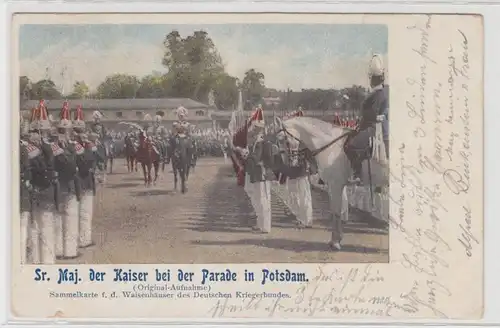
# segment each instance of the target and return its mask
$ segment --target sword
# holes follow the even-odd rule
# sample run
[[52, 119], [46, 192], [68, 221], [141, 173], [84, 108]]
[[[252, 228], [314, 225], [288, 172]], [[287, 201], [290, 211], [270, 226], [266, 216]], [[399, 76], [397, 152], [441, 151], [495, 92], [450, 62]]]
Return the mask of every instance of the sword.
[[59, 212], [60, 198], [60, 186], [59, 182], [57, 178], [57, 173], [53, 173], [55, 174], [55, 179], [52, 183], [54, 188], [54, 200], [57, 212], [58, 210]]

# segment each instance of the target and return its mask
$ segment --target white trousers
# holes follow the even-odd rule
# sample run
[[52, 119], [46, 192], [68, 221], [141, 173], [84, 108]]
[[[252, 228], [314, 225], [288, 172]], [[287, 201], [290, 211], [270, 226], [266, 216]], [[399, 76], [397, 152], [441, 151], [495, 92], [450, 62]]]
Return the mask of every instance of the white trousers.
[[255, 203], [253, 204], [256, 212], [257, 218], [257, 228], [264, 232], [270, 233], [271, 229], [271, 181], [264, 181], [262, 182], [257, 182], [252, 184], [253, 190], [253, 196]]
[[54, 213], [53, 206], [48, 206], [45, 208], [38, 208], [33, 212], [34, 217], [33, 224], [28, 229], [30, 249], [31, 251], [27, 258], [28, 263], [37, 264], [54, 264], [56, 259], [55, 246], [55, 236]]
[[223, 152], [224, 159], [224, 163], [227, 164], [228, 160], [227, 152]]
[[26, 211], [22, 211], [20, 217], [20, 225], [21, 229], [20, 234], [20, 253], [21, 257], [20, 260], [21, 264], [27, 264], [28, 244], [29, 229], [30, 221], [30, 212]]
[[303, 224], [307, 226], [312, 225], [313, 218], [312, 217], [313, 212], [312, 209], [312, 203], [311, 188], [309, 180], [307, 176], [294, 179], [288, 179], [288, 197], [289, 206], [291, 210], [296, 216], [299, 221]]
[[55, 218], [56, 240], [56, 255], [67, 258], [73, 258], [78, 256], [79, 236], [79, 203], [76, 198], [76, 195], [70, 195], [64, 205], [63, 203], [61, 212], [56, 214]]
[[94, 196], [92, 191], [85, 191], [82, 195], [81, 200], [79, 203], [79, 247], [87, 247], [92, 245], [92, 220], [93, 216]]

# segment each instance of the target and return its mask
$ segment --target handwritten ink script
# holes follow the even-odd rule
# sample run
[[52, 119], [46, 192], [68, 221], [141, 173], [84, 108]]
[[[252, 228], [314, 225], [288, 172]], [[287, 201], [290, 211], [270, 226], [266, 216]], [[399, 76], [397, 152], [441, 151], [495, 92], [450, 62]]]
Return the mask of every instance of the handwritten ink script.
[[[472, 35], [468, 35], [459, 29], [454, 30], [455, 35], [446, 47], [436, 47], [436, 40], [433, 36], [433, 16], [428, 16], [420, 23], [407, 26], [408, 33], [420, 44], [413, 48], [414, 60], [419, 65], [418, 72], [406, 78], [410, 96], [406, 101], [406, 114], [413, 127], [412, 143], [402, 142], [398, 143], [397, 164], [391, 175], [391, 184], [396, 184], [398, 192], [391, 195], [391, 206], [396, 208], [390, 218], [392, 230], [399, 234], [408, 243], [402, 252], [392, 259], [405, 268], [418, 274], [406, 293], [401, 294], [401, 300], [410, 302], [416, 311], [424, 310], [438, 317], [449, 317], [442, 309], [453, 295], [447, 284], [447, 276], [454, 272], [448, 260], [451, 252], [455, 252], [458, 245], [462, 246], [462, 252], [470, 258], [479, 242], [473, 231], [473, 210], [464, 204], [462, 213], [456, 211], [457, 205], [465, 202], [474, 183], [471, 178], [471, 158], [475, 155], [471, 145], [471, 122], [469, 100], [471, 63], [469, 59], [469, 42]], [[435, 74], [431, 79], [432, 72], [446, 66], [448, 73], [446, 77], [440, 78]], [[449, 230], [458, 231], [456, 236], [450, 236]]]
[[382, 288], [388, 284], [384, 275], [371, 265], [347, 270], [335, 269], [319, 266], [315, 277], [297, 289], [294, 298], [278, 298], [272, 299], [258, 298], [243, 300], [226, 299], [217, 301], [208, 313], [214, 317], [242, 315], [255, 311], [264, 311], [269, 317], [314, 316], [328, 315], [358, 317], [426, 317], [451, 318], [447, 307], [453, 299], [454, 293], [448, 277], [461, 270], [449, 259], [460, 253], [466, 266], [469, 259], [475, 256], [480, 240], [475, 234], [473, 207], [467, 204], [475, 185], [471, 175], [472, 160], [476, 155], [471, 141], [472, 133], [470, 92], [472, 87], [470, 73], [476, 64], [469, 60], [469, 45], [473, 36], [457, 28], [445, 43], [433, 16], [429, 15], [417, 23], [406, 26], [407, 37], [415, 41], [410, 50], [412, 58], [406, 58], [414, 65], [405, 80], [406, 100], [402, 121], [393, 124], [403, 124], [409, 134], [397, 140], [392, 152], [390, 177], [391, 189], [390, 199], [391, 213], [389, 220], [392, 234], [396, 234], [397, 245], [391, 245], [391, 264], [395, 264], [412, 278], [405, 281], [403, 275], [395, 280], [401, 289], [395, 296], [393, 289]]

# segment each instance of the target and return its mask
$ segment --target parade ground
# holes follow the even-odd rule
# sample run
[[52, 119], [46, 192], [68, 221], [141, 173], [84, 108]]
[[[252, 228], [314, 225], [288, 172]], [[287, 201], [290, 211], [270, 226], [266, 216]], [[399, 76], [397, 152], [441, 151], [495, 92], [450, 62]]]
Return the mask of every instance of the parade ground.
[[251, 231], [256, 219], [249, 200], [243, 188], [237, 186], [231, 165], [222, 158], [203, 158], [198, 161], [196, 169], [190, 174], [187, 193], [174, 192], [172, 168], [167, 164], [156, 185], [149, 188], [144, 186], [141, 168], [136, 172], [128, 173], [124, 159], [116, 159], [113, 174], [108, 174], [105, 183], [99, 187], [94, 208], [93, 235], [94, 245], [80, 250], [80, 256], [71, 260], [58, 261], [58, 263], [85, 264], [125, 264], [236, 263], [281, 262], [298, 263], [325, 262], [352, 263], [371, 262], [388, 263], [389, 236], [387, 227], [366, 214], [353, 212], [344, 229], [343, 249], [339, 252], [332, 252], [328, 246], [330, 239], [328, 201], [328, 194], [318, 189], [312, 189], [314, 223], [312, 228], [298, 229], [293, 216], [274, 191], [272, 195], [272, 231], [268, 234], [261, 234]]

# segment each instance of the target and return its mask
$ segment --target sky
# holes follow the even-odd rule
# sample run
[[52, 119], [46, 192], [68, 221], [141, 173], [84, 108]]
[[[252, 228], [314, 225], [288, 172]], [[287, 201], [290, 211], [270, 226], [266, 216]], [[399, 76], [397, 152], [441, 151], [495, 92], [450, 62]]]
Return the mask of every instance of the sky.
[[351, 24], [347, 25], [319, 24], [310, 25], [288, 24], [156, 25], [107, 24], [95, 25], [21, 25], [20, 30], [19, 51], [20, 73], [35, 81], [46, 77], [48, 67], [49, 76], [65, 93], [70, 92], [75, 81], [84, 81], [94, 90], [109, 74], [122, 73], [143, 76], [155, 72], [167, 72], [161, 63], [163, 55], [163, 42], [165, 35], [175, 29], [184, 37], [196, 30], [205, 30], [214, 42], [223, 60], [227, 73], [242, 79], [246, 70], [253, 68], [265, 74], [265, 85], [270, 88], [299, 90], [303, 88], [341, 88], [355, 84], [367, 85], [367, 71], [372, 52], [383, 55], [387, 70], [388, 30], [386, 25]]

